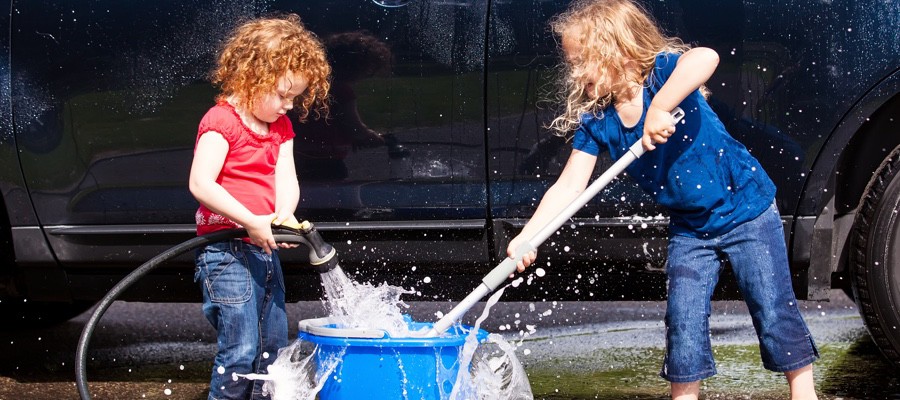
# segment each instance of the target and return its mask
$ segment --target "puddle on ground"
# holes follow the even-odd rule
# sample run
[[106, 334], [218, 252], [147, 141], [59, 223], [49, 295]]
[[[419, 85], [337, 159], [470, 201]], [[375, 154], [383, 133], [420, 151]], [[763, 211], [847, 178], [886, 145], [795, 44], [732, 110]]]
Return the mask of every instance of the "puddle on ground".
[[[578, 400], [586, 399], [605, 400], [640, 399], [645, 400], [668, 400], [668, 383], [657, 375], [665, 351], [661, 348], [612, 348], [599, 350], [583, 356], [524, 363], [536, 398]], [[817, 389], [820, 399], [843, 400], [900, 400], [900, 373], [883, 358], [867, 334], [863, 332], [855, 341], [843, 343], [830, 343], [819, 346], [821, 358], [814, 364]], [[702, 393], [706, 399], [739, 399], [772, 400], [789, 398], [789, 393], [783, 375], [765, 370], [761, 365], [758, 346], [754, 345], [714, 345], [718, 375], [703, 382]]]

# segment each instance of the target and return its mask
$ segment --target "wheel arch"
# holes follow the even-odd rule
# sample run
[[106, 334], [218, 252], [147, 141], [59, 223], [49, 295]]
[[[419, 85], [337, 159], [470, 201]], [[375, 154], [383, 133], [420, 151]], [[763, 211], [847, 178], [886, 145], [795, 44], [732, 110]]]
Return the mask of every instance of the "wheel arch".
[[882, 165], [892, 150], [900, 144], [900, 134], [889, 134], [893, 131], [900, 133], [900, 85], [900, 75], [898, 75], [896, 93], [865, 120], [856, 133], [847, 144], [838, 161], [835, 177], [835, 212], [839, 215], [856, 211], [872, 180], [875, 173]]
[[850, 250], [847, 244], [852, 233], [854, 221], [864, 198], [872, 183], [877, 178], [876, 174], [896, 147], [900, 146], [900, 73], [895, 73], [893, 77], [892, 96], [884, 101], [872, 114], [866, 117], [840, 155], [834, 176], [834, 217], [836, 221], [834, 232], [835, 244], [832, 258], [837, 260], [831, 270], [841, 273], [848, 271], [848, 255]]
[[844, 116], [824, 144], [810, 170], [810, 177], [804, 189], [795, 215], [791, 249], [793, 260], [808, 260], [809, 265], [804, 285], [796, 285], [796, 289], [806, 288], [807, 299], [825, 299], [830, 288], [849, 288], [850, 281], [846, 275], [848, 269], [849, 239], [857, 211], [873, 176], [894, 148], [900, 145], [900, 134], [884, 134], [890, 130], [898, 133], [900, 125], [900, 68], [869, 90]]

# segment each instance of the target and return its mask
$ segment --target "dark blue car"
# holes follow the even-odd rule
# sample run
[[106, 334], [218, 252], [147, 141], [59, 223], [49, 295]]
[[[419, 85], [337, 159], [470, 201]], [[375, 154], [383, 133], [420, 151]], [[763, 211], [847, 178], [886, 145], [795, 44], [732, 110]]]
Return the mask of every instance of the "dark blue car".
[[[303, 196], [298, 217], [314, 222], [324, 237], [337, 248], [342, 266], [362, 280], [385, 280], [421, 291], [424, 299], [459, 299], [504, 256], [507, 241], [523, 225], [565, 162], [571, 147], [544, 128], [559, 105], [549, 101], [560, 56], [547, 20], [567, 7], [567, 0], [314, 0], [13, 1], [0, 4], [0, 60], [0, 306], [7, 320], [50, 323], [86, 309], [127, 273], [156, 254], [193, 236], [196, 204], [186, 186], [198, 121], [217, 94], [207, 79], [219, 41], [241, 19], [273, 13], [295, 12], [325, 42], [334, 70], [332, 120], [297, 124], [296, 157]], [[852, 293], [878, 346], [894, 363], [900, 363], [900, 75], [900, 10], [892, 0], [833, 1], [745, 1], [645, 0], [667, 33], [718, 51], [722, 63], [708, 84], [713, 106], [732, 134], [752, 151], [778, 186], [777, 202], [783, 218], [797, 296], [806, 299], [825, 299], [832, 288]], [[531, 285], [508, 292], [507, 299], [662, 299], [667, 215], [625, 177], [603, 191], [542, 247], [540, 263], [549, 273]], [[127, 300], [154, 301], [198, 300], [189, 255], [145, 278], [125, 296]], [[289, 297], [307, 300], [321, 295], [316, 273], [306, 268], [303, 252], [285, 252]], [[726, 275], [716, 297], [734, 298], [740, 295]]]

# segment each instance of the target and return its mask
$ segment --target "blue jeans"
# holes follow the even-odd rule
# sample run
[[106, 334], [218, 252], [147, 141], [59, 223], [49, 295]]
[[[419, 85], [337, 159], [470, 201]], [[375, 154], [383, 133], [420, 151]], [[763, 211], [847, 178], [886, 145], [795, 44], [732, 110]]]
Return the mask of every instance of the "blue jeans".
[[725, 258], [730, 261], [740, 290], [749, 310], [759, 341], [762, 361], [765, 368], [777, 372], [791, 371], [812, 363], [818, 356], [818, 351], [799, 311], [792, 287], [782, 224], [777, 207], [773, 205], [757, 218], [740, 225], [731, 231], [718, 237], [700, 239], [676, 235], [670, 238], [667, 263], [668, 291], [666, 323], [667, 349], [660, 376], [671, 382], [693, 382], [713, 376], [716, 372], [711, 348], [709, 327], [710, 301]]
[[206, 317], [216, 329], [218, 348], [211, 377], [209, 399], [262, 399], [262, 381], [254, 381], [243, 378], [234, 379], [233, 374], [266, 373], [269, 365], [276, 359], [279, 348], [287, 345], [288, 328], [286, 315], [284, 282], [277, 251], [270, 256], [256, 246], [240, 240], [232, 240], [209, 245], [197, 251], [195, 281], [200, 283], [203, 295], [203, 311]]

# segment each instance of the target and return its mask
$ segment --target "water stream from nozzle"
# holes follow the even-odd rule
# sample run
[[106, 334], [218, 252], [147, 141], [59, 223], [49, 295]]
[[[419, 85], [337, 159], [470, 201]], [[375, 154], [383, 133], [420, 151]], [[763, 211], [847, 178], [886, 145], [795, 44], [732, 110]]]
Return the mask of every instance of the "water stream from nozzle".
[[383, 283], [377, 286], [367, 283], [360, 283], [350, 279], [339, 267], [321, 274], [321, 279], [325, 295], [323, 304], [329, 317], [341, 328], [357, 328], [382, 330], [392, 337], [407, 337], [411, 334], [407, 323], [402, 312], [410, 307], [399, 298], [405, 294], [414, 294], [415, 291]]

